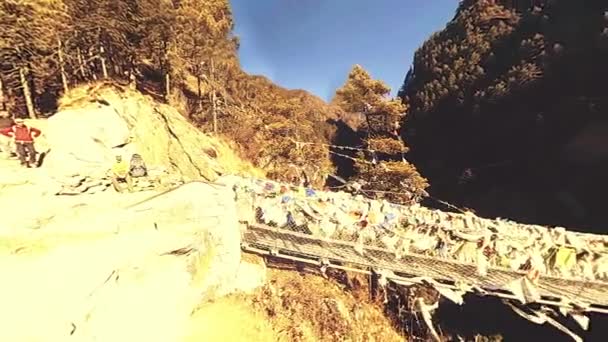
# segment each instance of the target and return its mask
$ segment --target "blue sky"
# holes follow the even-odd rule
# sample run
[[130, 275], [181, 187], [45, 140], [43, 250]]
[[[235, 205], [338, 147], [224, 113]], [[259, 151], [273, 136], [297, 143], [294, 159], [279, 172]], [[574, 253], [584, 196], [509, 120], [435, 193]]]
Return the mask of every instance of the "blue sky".
[[279, 85], [289, 88], [305, 89], [327, 100], [331, 99], [336, 88], [343, 84], [352, 65], [360, 64], [370, 72], [374, 78], [382, 79], [392, 87], [394, 95], [401, 85], [412, 61], [414, 52], [432, 33], [442, 29], [453, 16], [459, 0], [230, 0], [236, 23], [236, 34], [241, 38], [240, 60], [243, 67], [248, 73], [265, 75]]

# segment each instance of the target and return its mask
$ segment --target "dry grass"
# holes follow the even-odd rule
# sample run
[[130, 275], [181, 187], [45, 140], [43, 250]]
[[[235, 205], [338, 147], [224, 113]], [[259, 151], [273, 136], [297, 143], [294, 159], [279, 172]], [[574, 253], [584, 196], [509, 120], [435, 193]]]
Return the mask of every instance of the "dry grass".
[[227, 167], [227, 165], [234, 174], [245, 175], [252, 177], [265, 178], [265, 172], [255, 166], [250, 162], [243, 159], [238, 155], [238, 148], [234, 143], [229, 141], [222, 137], [210, 137], [213, 140], [212, 145], [215, 149], [216, 159], [220, 165]]
[[99, 97], [99, 92], [107, 87], [113, 87], [123, 89], [125, 88], [112, 81], [102, 81], [98, 82], [93, 82], [77, 87], [71, 89], [67, 92], [58, 100], [59, 110], [65, 110], [71, 108], [79, 108], [84, 107], [93, 102], [100, 99]]
[[277, 334], [277, 341], [401, 341], [405, 339], [393, 327], [391, 322], [383, 313], [380, 307], [368, 300], [366, 296], [356, 295], [348, 291], [334, 280], [329, 280], [316, 275], [298, 273], [289, 271], [269, 269], [269, 282], [252, 300], [252, 304], [256, 311], [261, 312], [272, 325]]
[[[300, 265], [276, 264], [283, 269], [268, 268], [268, 280], [265, 286], [252, 295], [234, 295], [203, 305], [193, 314], [186, 342], [211, 341], [373, 341], [402, 341], [406, 339], [394, 329], [391, 320], [382, 313], [382, 306], [369, 301], [365, 278], [350, 275], [346, 278], [326, 279], [318, 275], [298, 271], [311, 271]], [[258, 256], [243, 254], [243, 261], [257, 264], [264, 261]]]

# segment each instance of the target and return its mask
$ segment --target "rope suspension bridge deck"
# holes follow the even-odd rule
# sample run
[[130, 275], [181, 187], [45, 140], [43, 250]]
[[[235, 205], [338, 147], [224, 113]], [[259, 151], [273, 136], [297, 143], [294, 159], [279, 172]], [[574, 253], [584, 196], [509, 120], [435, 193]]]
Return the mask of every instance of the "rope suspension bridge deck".
[[[467, 284], [478, 294], [510, 299], [518, 298], [510, 291], [505, 289], [505, 285], [523, 278], [527, 273], [498, 268], [489, 268], [485, 275], [479, 275], [477, 265], [411, 254], [405, 255], [399, 260], [395, 260], [395, 254], [387, 249], [364, 245], [362, 254], [356, 250], [355, 244], [343, 241], [321, 238], [280, 228], [275, 228], [259, 224], [251, 224], [243, 235], [242, 250], [254, 253], [274, 256], [280, 258], [363, 273], [370, 273], [372, 269], [381, 269], [394, 272], [387, 278], [404, 283], [420, 283], [426, 277], [433, 279], [439, 286], [451, 289], [458, 289], [461, 284]], [[540, 295], [539, 304], [570, 309], [608, 314], [608, 283], [597, 281], [584, 281], [576, 279], [566, 279], [541, 275], [536, 287]]]

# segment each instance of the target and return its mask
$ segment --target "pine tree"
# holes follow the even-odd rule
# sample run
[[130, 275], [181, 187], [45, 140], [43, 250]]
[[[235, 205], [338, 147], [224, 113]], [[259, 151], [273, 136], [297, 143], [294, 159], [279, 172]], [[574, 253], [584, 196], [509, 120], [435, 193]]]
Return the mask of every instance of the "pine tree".
[[231, 13], [227, 2], [223, 0], [182, 0], [176, 12], [175, 33], [171, 58], [178, 64], [176, 72], [178, 78], [187, 83], [187, 74], [194, 76], [196, 84], [196, 92], [198, 101], [195, 111], [199, 115], [203, 110], [203, 92], [209, 93], [211, 108], [216, 103], [215, 66], [217, 61], [233, 54], [234, 50], [228, 40], [233, 24]]
[[78, 68], [84, 68], [89, 78], [123, 77], [126, 71], [131, 71], [137, 58], [137, 49], [141, 38], [138, 31], [139, 8], [136, 0], [100, 0], [96, 1], [80, 0], [64, 0], [68, 7], [70, 16], [72, 20], [73, 34], [69, 48], [78, 56], [79, 64]]
[[359, 128], [366, 131], [365, 147], [369, 152], [358, 154], [359, 160], [355, 162], [358, 179], [363, 181], [363, 191], [367, 190], [376, 197], [389, 199], [396, 202], [408, 204], [418, 201], [427, 194], [424, 190], [429, 185], [426, 181], [417, 171], [415, 167], [407, 162], [404, 158], [407, 148], [399, 135], [399, 124], [402, 120], [406, 107], [401, 101], [389, 98], [390, 88], [382, 81], [373, 79], [368, 72], [359, 65], [355, 65], [349, 74], [345, 85], [337, 90], [333, 102], [348, 112], [363, 113], [366, 118], [366, 124]]
[[[64, 88], [59, 80], [63, 77], [61, 71], [64, 66], [58, 56], [59, 42], [64, 41], [69, 28], [69, 21], [67, 15], [67, 9], [62, 2], [49, 1], [35, 4], [21, 1], [8, 0], [0, 4], [0, 31], [2, 35], [0, 39], [0, 71], [6, 81], [6, 87], [21, 91], [22, 97], [20, 103], [24, 103], [29, 117], [35, 117], [37, 110], [35, 104], [35, 99], [44, 92], [56, 94], [58, 90]], [[64, 71], [63, 78], [67, 84], [67, 77]]]
[[138, 0], [138, 5], [140, 13], [140, 17], [138, 25], [138, 31], [141, 38], [139, 53], [144, 56], [150, 59], [153, 63], [160, 71], [164, 79], [164, 90], [165, 96], [169, 96], [171, 92], [171, 60], [169, 55], [171, 47], [171, 43], [174, 38], [174, 28], [176, 17], [176, 11], [171, 0]]

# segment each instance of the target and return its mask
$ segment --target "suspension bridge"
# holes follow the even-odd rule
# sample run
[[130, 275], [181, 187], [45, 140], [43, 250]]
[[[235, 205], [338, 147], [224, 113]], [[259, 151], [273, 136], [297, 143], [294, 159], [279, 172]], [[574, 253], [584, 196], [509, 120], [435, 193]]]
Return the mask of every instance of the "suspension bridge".
[[[527, 282], [537, 294], [535, 298], [522, 304], [536, 304], [583, 313], [597, 313], [608, 314], [608, 282], [604, 279], [584, 279], [579, 275], [540, 274], [532, 282], [528, 280], [529, 270], [515, 270], [490, 264], [485, 272], [480, 272], [477, 262], [465, 262], [447, 258], [414, 253], [405, 253], [396, 258], [394, 249], [377, 243], [358, 243], [340, 233], [328, 237], [310, 230], [293, 229], [298, 225], [289, 220], [283, 224], [266, 223], [260, 217], [260, 207], [269, 204], [263, 202], [267, 196], [257, 196], [250, 193], [244, 196], [249, 201], [246, 207], [251, 208], [256, 212], [248, 219], [242, 238], [242, 249], [247, 252], [314, 265], [322, 269], [331, 268], [367, 274], [381, 272], [387, 279], [403, 285], [431, 284], [436, 288], [473, 293], [483, 296], [493, 296], [508, 300], [517, 300], [522, 298], [509, 284], [516, 283], [520, 280]], [[580, 238], [606, 242], [605, 236], [579, 233], [573, 233]], [[325, 218], [306, 216], [306, 220], [317, 221]], [[243, 199], [243, 192], [240, 197], [237, 190], [237, 202]]]
[[[504, 269], [490, 268], [484, 277], [478, 274], [476, 265], [416, 255], [405, 255], [398, 261], [394, 261], [394, 253], [386, 249], [375, 247], [364, 247], [363, 256], [355, 250], [356, 246], [349, 242], [321, 238], [287, 230], [258, 224], [248, 225], [241, 244], [244, 251], [315, 265], [368, 274], [379, 269], [391, 271], [392, 275], [387, 278], [403, 284], [422, 284], [429, 278], [434, 280], [438, 286], [454, 290], [462, 289], [461, 284], [466, 284], [476, 293], [485, 296], [492, 296], [508, 299], [517, 299], [516, 295], [505, 289], [505, 285], [526, 276], [526, 272], [517, 272]], [[585, 281], [540, 275], [537, 286], [541, 297], [536, 303], [563, 308], [608, 314], [608, 283], [597, 281]]]

